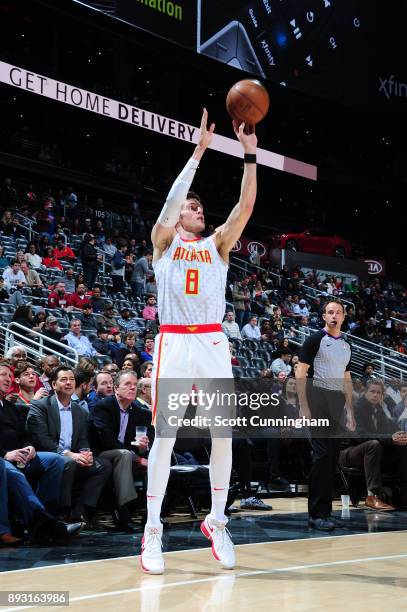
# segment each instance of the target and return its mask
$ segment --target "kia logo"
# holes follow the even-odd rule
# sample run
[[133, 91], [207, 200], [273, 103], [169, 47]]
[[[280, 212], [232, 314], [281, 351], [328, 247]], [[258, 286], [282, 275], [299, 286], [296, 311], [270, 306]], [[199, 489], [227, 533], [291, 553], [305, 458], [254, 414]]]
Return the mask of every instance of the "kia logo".
[[364, 262], [368, 264], [368, 273], [373, 275], [382, 273], [383, 267], [381, 263], [375, 260], [364, 260], [366, 261]]
[[264, 245], [260, 243], [256, 242], [250, 242], [247, 247], [248, 252], [252, 255], [260, 255], [258, 256], [262, 257], [266, 254], [266, 249]]
[[237, 240], [234, 246], [231, 250], [233, 252], [237, 252], [241, 251], [242, 247], [241, 241], [239, 240]]

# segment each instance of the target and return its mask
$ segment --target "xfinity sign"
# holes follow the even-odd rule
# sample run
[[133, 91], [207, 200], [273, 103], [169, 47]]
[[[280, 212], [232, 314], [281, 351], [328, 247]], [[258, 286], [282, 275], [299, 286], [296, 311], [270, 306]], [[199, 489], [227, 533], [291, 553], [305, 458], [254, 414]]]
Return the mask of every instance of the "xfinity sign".
[[385, 96], [387, 100], [391, 100], [392, 97], [398, 97], [407, 98], [407, 83], [399, 82], [396, 79], [395, 75], [391, 75], [387, 78], [383, 78], [379, 76], [379, 85], [378, 92]]

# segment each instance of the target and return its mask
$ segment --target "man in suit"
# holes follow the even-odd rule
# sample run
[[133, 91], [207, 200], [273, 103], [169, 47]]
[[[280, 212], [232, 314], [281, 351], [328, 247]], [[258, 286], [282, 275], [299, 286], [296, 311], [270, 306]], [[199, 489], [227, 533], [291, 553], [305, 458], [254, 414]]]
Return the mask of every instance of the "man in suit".
[[[378, 379], [370, 379], [367, 383], [367, 388], [365, 394], [357, 402], [355, 406], [356, 435], [362, 443], [367, 440], [379, 442], [380, 449], [376, 443], [376, 449], [380, 454], [380, 459], [371, 465], [371, 475], [369, 488], [372, 495], [376, 495], [382, 490], [382, 469], [391, 473], [397, 472], [400, 478], [401, 494], [398, 506], [407, 508], [407, 432], [399, 431], [396, 423], [390, 418], [390, 414], [386, 414], [387, 409], [383, 407], [384, 391], [384, 384]], [[353, 461], [358, 461], [358, 445], [353, 452], [356, 456]], [[354, 465], [347, 461], [346, 465]], [[363, 445], [359, 444], [361, 451]]]
[[[24, 406], [16, 407], [5, 399], [9, 387], [12, 379], [12, 375], [9, 362], [0, 361], [0, 453], [3, 475], [0, 496], [7, 509], [8, 497], [14, 506], [16, 515], [21, 517], [24, 526], [29, 532], [31, 537], [37, 541], [45, 542], [51, 538], [56, 539], [62, 539], [70, 537], [79, 533], [83, 526], [80, 522], [74, 525], [65, 525], [53, 517], [51, 513], [58, 511], [62, 477], [64, 466], [62, 458], [47, 452], [38, 452], [31, 442], [25, 428], [27, 410]], [[4, 539], [3, 535], [9, 533], [8, 529], [0, 537], [0, 542]]]
[[65, 463], [62, 486], [61, 505], [67, 509], [72, 507], [72, 489], [75, 478], [82, 481], [81, 491], [71, 512], [71, 519], [81, 518], [86, 519], [90, 525], [101, 492], [111, 473], [111, 463], [103, 458], [94, 459], [88, 440], [88, 412], [71, 398], [75, 390], [75, 374], [70, 366], [60, 366], [53, 371], [50, 381], [55, 395], [39, 400], [33, 401], [30, 407], [27, 420], [27, 427], [37, 448], [49, 452], [56, 453], [62, 457]]
[[92, 419], [92, 426], [95, 442], [95, 446], [100, 452], [98, 458], [108, 459], [112, 462], [117, 504], [117, 522], [118, 528], [127, 531], [132, 530], [128, 504], [137, 497], [134, 485], [133, 472], [146, 465], [146, 461], [141, 455], [148, 449], [149, 441], [146, 436], [138, 440], [138, 446], [131, 445], [135, 439], [136, 425], [140, 424], [137, 419], [137, 412], [133, 405], [137, 390], [137, 375], [132, 371], [120, 371], [114, 379], [114, 394], [105, 398], [94, 405]]

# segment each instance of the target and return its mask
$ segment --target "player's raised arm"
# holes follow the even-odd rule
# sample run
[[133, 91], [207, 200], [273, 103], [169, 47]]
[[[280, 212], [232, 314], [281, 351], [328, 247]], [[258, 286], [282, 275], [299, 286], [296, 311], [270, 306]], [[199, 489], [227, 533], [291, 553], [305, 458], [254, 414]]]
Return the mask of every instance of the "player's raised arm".
[[174, 237], [175, 231], [175, 227], [178, 223], [182, 206], [186, 199], [200, 161], [206, 149], [211, 143], [215, 127], [214, 122], [207, 129], [208, 112], [204, 107], [200, 127], [200, 133], [197, 145], [192, 156], [187, 163], [173, 184], [169, 192], [163, 208], [152, 231], [152, 241], [154, 248], [154, 257], [159, 258], [163, 252], [171, 243]]
[[257, 146], [257, 138], [253, 127], [250, 128], [250, 133], [245, 133], [245, 123], [239, 125], [233, 120], [233, 125], [235, 133], [242, 145], [244, 150], [244, 169], [241, 186], [241, 191], [238, 203], [234, 207], [226, 221], [221, 227], [217, 229], [215, 240], [218, 251], [223, 258], [227, 261], [229, 252], [240, 237], [253, 211], [256, 198], [257, 188], [256, 154]]

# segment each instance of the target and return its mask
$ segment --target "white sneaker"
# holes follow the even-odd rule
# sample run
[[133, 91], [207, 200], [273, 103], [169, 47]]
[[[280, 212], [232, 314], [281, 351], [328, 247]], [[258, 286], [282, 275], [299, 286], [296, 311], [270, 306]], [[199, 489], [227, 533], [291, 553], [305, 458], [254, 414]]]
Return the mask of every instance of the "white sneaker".
[[164, 558], [162, 552], [162, 539], [163, 527], [162, 525], [154, 526], [146, 524], [143, 538], [142, 539], [142, 547], [140, 560], [143, 571], [150, 574], [160, 574], [164, 573], [165, 565]]
[[235, 565], [235, 556], [233, 543], [228, 529], [226, 528], [227, 520], [224, 521], [216, 520], [208, 514], [205, 519], [201, 524], [201, 531], [212, 543], [212, 552], [215, 559], [219, 561], [224, 569], [233, 569]]

